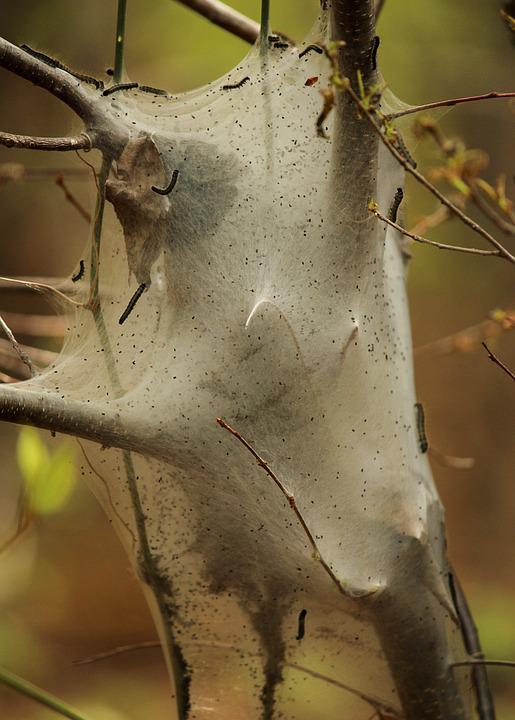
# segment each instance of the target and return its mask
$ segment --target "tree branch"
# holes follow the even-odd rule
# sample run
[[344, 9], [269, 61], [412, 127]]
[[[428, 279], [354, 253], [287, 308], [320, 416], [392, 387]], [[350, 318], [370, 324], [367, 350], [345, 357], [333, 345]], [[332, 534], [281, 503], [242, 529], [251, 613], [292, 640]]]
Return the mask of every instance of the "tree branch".
[[32, 425], [38, 428], [75, 436], [107, 446], [127, 450], [156, 455], [155, 448], [147, 447], [136, 426], [126, 420], [122, 421], [118, 412], [107, 408], [100, 409], [85, 401], [83, 402], [44, 391], [28, 389], [23, 385], [4, 386], [0, 388], [0, 420], [25, 425]]
[[258, 23], [243, 15], [219, 0], [177, 0], [182, 4], [190, 8], [210, 21], [214, 24], [224, 29], [245, 41], [252, 44], [256, 41], [259, 35], [260, 27]]
[[47, 137], [36, 137], [0, 132], [0, 145], [10, 148], [17, 148], [48, 151], [75, 151], [80, 149], [91, 150], [94, 146], [94, 141], [90, 135], [83, 133], [74, 137], [61, 137], [57, 138]]
[[484, 347], [488, 354], [489, 359], [497, 365], [513, 380], [515, 380], [515, 373], [508, 368], [488, 347], [485, 342], [482, 342], [483, 347]]
[[451, 245], [437, 242], [413, 233], [407, 230], [395, 222], [385, 216], [372, 206], [369, 211], [379, 219], [406, 236], [419, 243], [430, 245], [439, 249], [454, 251], [484, 256], [489, 256], [502, 257], [502, 256], [499, 250], [488, 250]]
[[499, 251], [500, 256], [512, 263], [515, 263], [515, 256], [509, 252], [506, 248], [480, 225], [471, 218], [449, 199], [408, 161], [394, 146], [385, 135], [381, 127], [376, 121], [369, 110], [363, 106], [362, 102], [349, 81], [344, 78], [343, 81], [345, 91], [362, 113], [381, 141], [401, 166], [444, 205], [465, 224], [482, 237]]
[[0, 325], [7, 336], [11, 345], [23, 364], [27, 367], [29, 372], [32, 377], [35, 377], [38, 373], [27, 353], [18, 342], [10, 328], [1, 315], [0, 316]]
[[511, 98], [515, 97], [515, 92], [497, 92], [493, 91], [491, 92], [479, 95], [462, 97], [443, 100], [433, 102], [411, 107], [397, 112], [385, 115], [385, 119], [392, 120], [397, 119], [404, 116], [437, 108], [442, 107], [450, 107], [461, 104], [480, 101], [490, 99], [494, 99]]
[[92, 94], [85, 89], [80, 81], [73, 75], [58, 67], [53, 67], [13, 44], [3, 38], [0, 38], [0, 66], [46, 90], [62, 101], [89, 125], [94, 123], [99, 114]]
[[[89, 141], [81, 140], [78, 145], [68, 146], [60, 139], [33, 138], [34, 144], [27, 138], [25, 146], [20, 139], [18, 146], [39, 149], [65, 150], [95, 147], [112, 156], [116, 156], [126, 144], [128, 133], [128, 126], [121, 122], [105, 103], [99, 91], [104, 85], [99, 81], [79, 74], [75, 75], [60, 63], [39, 53], [27, 51], [11, 43], [4, 38], [0, 38], [0, 66], [16, 75], [29, 81], [52, 94], [69, 107], [83, 120]], [[48, 147], [48, 142], [56, 142], [58, 146]], [[67, 143], [73, 142], [74, 138], [68, 138]], [[7, 136], [10, 141], [17, 136]]]
[[232, 427], [222, 418], [217, 418], [216, 421], [219, 426], [226, 430], [236, 438], [251, 454], [256, 459], [257, 463], [266, 473], [272, 480], [282, 493], [296, 517], [305, 534], [313, 553], [313, 558], [319, 562], [335, 586], [339, 593], [347, 597], [363, 597], [375, 594], [376, 588], [364, 590], [360, 589], [356, 591], [351, 588], [344, 588], [332, 569], [322, 556], [315, 538], [308, 526], [297, 504], [294, 496], [272, 470], [268, 464], [257, 452], [244, 436]]

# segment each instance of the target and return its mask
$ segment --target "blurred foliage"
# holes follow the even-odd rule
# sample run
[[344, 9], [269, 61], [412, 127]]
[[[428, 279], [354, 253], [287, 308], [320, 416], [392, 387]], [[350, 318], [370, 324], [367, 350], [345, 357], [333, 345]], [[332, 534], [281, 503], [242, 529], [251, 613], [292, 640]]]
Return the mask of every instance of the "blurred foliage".
[[52, 454], [43, 441], [39, 431], [31, 427], [23, 427], [20, 431], [17, 447], [17, 457], [19, 466], [23, 479], [24, 494], [29, 512], [44, 515], [55, 513], [62, 509], [68, 501], [74, 488], [76, 479], [75, 464], [75, 448], [68, 442], [62, 442]]
[[[30, 530], [0, 558], [0, 663], [73, 703], [96, 720], [123, 720], [172, 717], [166, 673], [159, 651], [146, 650], [93, 665], [74, 667], [71, 661], [113, 647], [156, 637], [143, 598], [118, 542], [90, 494], [81, 482], [57, 512], [41, 515]], [[452, 455], [475, 456], [474, 469], [464, 472], [434, 465], [435, 476], [446, 507], [450, 554], [471, 601], [488, 656], [515, 659], [515, 564], [510, 560], [515, 541], [514, 449], [513, 445], [514, 389], [476, 345], [466, 353], [457, 348], [443, 355], [425, 354], [416, 364], [417, 392], [425, 407], [429, 443]], [[429, 13], [427, 0], [387, 0], [378, 27], [381, 43], [377, 60], [388, 86], [402, 99], [413, 104], [457, 96], [513, 89], [513, 45], [500, 11], [506, 3], [495, 0], [433, 0]], [[248, 51], [248, 46], [172, 0], [128, 0], [126, 69], [130, 79], [177, 92], [202, 85], [230, 69]], [[505, 263], [416, 247], [408, 278], [415, 347], [479, 324], [497, 307], [514, 308], [513, 269]], [[56, 174], [34, 175], [0, 187], [0, 232], [2, 236], [2, 275], [65, 275], [73, 272], [88, 240], [88, 228], [54, 182]], [[2, 14], [2, 33], [11, 41], [28, 44], [57, 57], [71, 67], [103, 78], [113, 59], [116, 1], [96, 0], [71, 4], [69, 0], [25, 0]], [[495, 100], [432, 114], [447, 137], [460, 139], [464, 148], [478, 148], [490, 158], [481, 178], [495, 190], [497, 177], [507, 173], [506, 195], [513, 197], [513, 103]], [[0, 81], [5, 100], [0, 107], [0, 129], [38, 135], [61, 135], [78, 126], [70, 111], [38, 89], [2, 71]], [[63, 169], [70, 189], [91, 210], [94, 189], [89, 173], [73, 174], [85, 168], [72, 153], [47, 155], [0, 149], [0, 161], [21, 162], [25, 167]], [[0, 536], [12, 525], [19, 493], [19, 472], [14, 451], [17, 433], [10, 426], [2, 426], [3, 480], [0, 490]], [[272, 26], [298, 40], [307, 32], [316, 15], [319, 0], [272, 0]], [[492, 668], [490, 674], [498, 705], [498, 720], [515, 718], [514, 671]], [[0, 687], [1, 714], [13, 720], [50, 720], [54, 715]], [[410, 227], [437, 210], [434, 200], [408, 181], [404, 223]], [[431, 230], [432, 239], [464, 245], [472, 241], [468, 231], [453, 219]], [[59, 450], [50, 452], [29, 438], [24, 476], [60, 457]], [[42, 297], [4, 296], [3, 309], [35, 313], [50, 312]], [[515, 366], [514, 333], [499, 333], [491, 342], [509, 366]], [[441, 162], [441, 152], [431, 143], [420, 143], [416, 158], [423, 169]], [[259, 0], [229, 0], [235, 8], [258, 20]], [[306, 682], [306, 699], [322, 692], [319, 684]], [[35, 486], [44, 487], [42, 472]]]

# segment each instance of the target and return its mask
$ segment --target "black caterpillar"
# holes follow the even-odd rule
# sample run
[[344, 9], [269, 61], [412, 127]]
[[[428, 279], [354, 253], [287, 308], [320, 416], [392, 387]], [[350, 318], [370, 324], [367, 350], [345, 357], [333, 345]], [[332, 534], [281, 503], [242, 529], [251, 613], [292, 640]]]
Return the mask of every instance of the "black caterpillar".
[[94, 85], [99, 90], [104, 88], [104, 82], [90, 76], [81, 74], [73, 71], [59, 61], [39, 51], [37, 51], [25, 44], [23, 44], [19, 47], [27, 53], [51, 67], [62, 70], [83, 82]]

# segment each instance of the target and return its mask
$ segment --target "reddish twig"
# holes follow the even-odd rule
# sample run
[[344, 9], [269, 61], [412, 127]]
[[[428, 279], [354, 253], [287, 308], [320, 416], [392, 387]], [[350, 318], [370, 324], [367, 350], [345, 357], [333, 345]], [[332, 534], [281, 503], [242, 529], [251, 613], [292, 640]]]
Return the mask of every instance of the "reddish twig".
[[397, 112], [384, 115], [387, 120], [393, 120], [408, 115], [433, 109], [441, 107], [450, 107], [461, 104], [474, 102], [491, 99], [503, 99], [515, 97], [515, 92], [497, 92], [494, 91], [479, 95], [462, 97], [449, 99], [413, 106]]
[[[251, 454], [256, 459], [257, 463], [266, 473], [272, 480], [287, 500], [290, 507], [295, 515], [305, 534], [311, 547], [313, 554], [313, 559], [320, 563], [340, 593], [347, 597], [350, 595], [343, 587], [331, 568], [321, 555], [317, 543], [300, 510], [297, 505], [294, 495], [288, 491], [282, 482], [272, 470], [265, 460], [260, 456], [252, 446], [240, 433], [219, 417], [216, 420], [219, 426], [231, 433]], [[361, 597], [369, 593], [360, 593]], [[371, 593], [376, 592], [373, 589]]]
[[[515, 257], [502, 244], [451, 201], [409, 162], [394, 146], [385, 135], [381, 127], [375, 120], [369, 110], [365, 107], [357, 94], [351, 86], [348, 78], [343, 78], [342, 83], [342, 89], [347, 92], [383, 143], [399, 164], [444, 205], [466, 225], [481, 236], [499, 251], [497, 254], [515, 265]], [[477, 251], [481, 254], [494, 254], [484, 251]], [[450, 245], [447, 249], [454, 248]]]
[[370, 212], [372, 213], [379, 219], [395, 229], [404, 235], [419, 243], [430, 245], [439, 249], [447, 250], [485, 256], [490, 256], [501, 257], [501, 254], [499, 250], [488, 250], [451, 245], [437, 242], [413, 233], [403, 228], [398, 223], [394, 222], [385, 216], [373, 207], [370, 207]]
[[484, 347], [488, 354], [489, 359], [497, 365], [513, 380], [515, 380], [515, 373], [512, 371], [490, 350], [485, 342], [481, 342], [482, 346]]
[[65, 182], [64, 175], [60, 172], [56, 179], [56, 183], [63, 191], [66, 199], [79, 213], [84, 220], [89, 223], [91, 222], [91, 216], [89, 212], [83, 207], [77, 199], [71, 192]]

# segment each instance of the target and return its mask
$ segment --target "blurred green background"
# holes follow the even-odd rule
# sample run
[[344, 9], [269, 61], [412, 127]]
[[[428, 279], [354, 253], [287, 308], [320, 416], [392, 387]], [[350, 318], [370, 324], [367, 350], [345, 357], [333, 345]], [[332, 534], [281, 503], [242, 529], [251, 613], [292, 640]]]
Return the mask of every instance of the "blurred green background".
[[[80, 478], [61, 510], [39, 516], [23, 537], [0, 556], [0, 664], [74, 703], [95, 720], [163, 718], [172, 716], [165, 670], [158, 650], [147, 649], [88, 666], [73, 666], [72, 661], [108, 648], [156, 637], [145, 603], [114, 534]], [[486, 656], [515, 660], [515, 552], [514, 428], [515, 385], [487, 359], [481, 347], [466, 353], [426, 354], [416, 362], [418, 394], [426, 409], [426, 426], [431, 443], [446, 454], [475, 457], [475, 466], [466, 472], [434, 466], [436, 480], [447, 510], [449, 552], [465, 586], [482, 635]], [[493, 0], [433, 0], [428, 8], [428, 0], [387, 0], [379, 25], [381, 69], [391, 89], [402, 99], [413, 104], [453, 96], [512, 89], [515, 49], [499, 15], [501, 3]], [[126, 64], [130, 79], [176, 92], [201, 85], [228, 70], [246, 53], [247, 46], [172, 0], [128, 0]], [[515, 309], [513, 269], [506, 263], [417, 246], [408, 278], [415, 347], [482, 322], [494, 308]], [[21, 182], [0, 183], [1, 275], [65, 276], [71, 273], [88, 239], [88, 227], [55, 184], [55, 176], [32, 176]], [[25, 43], [59, 58], [64, 64], [101, 78], [112, 64], [116, 0], [27, 0], [2, 6], [2, 34], [15, 43]], [[508, 174], [508, 190], [513, 198], [514, 104], [499, 100], [458, 107], [440, 119], [443, 130], [487, 151], [491, 161], [485, 175], [492, 182], [501, 171]], [[69, 134], [77, 125], [69, 110], [43, 92], [1, 70], [0, 129], [36, 135]], [[19, 428], [3, 424], [0, 428], [2, 463], [0, 490], [0, 545], [14, 530], [22, 473], [15, 457]], [[316, 16], [317, 0], [272, 0], [273, 27], [300, 41]], [[0, 148], [0, 162], [20, 162], [31, 168], [83, 169], [74, 154], [41, 154]], [[491, 669], [499, 720], [515, 717], [515, 669]], [[55, 715], [0, 687], [1, 717], [44, 720]], [[47, 314], [51, 311], [42, 298], [1, 292], [0, 310]], [[407, 226], [436, 208], [432, 199], [408, 182]], [[459, 244], [476, 243], [476, 239], [454, 221], [431, 232], [432, 239]], [[91, 209], [93, 189], [89, 175], [69, 175], [69, 187]], [[508, 365], [515, 367], [515, 337], [507, 332], [490, 343]], [[435, 149], [429, 142], [421, 144], [418, 157], [424, 167], [439, 163]], [[234, 7], [257, 19], [260, 13], [258, 0], [233, 0]], [[21, 335], [20, 340], [57, 350], [59, 341]], [[80, 451], [74, 455], [78, 469]]]

